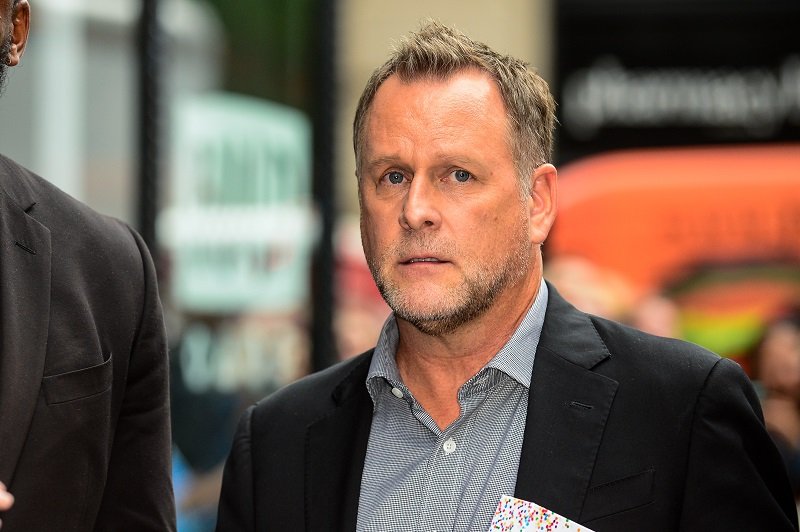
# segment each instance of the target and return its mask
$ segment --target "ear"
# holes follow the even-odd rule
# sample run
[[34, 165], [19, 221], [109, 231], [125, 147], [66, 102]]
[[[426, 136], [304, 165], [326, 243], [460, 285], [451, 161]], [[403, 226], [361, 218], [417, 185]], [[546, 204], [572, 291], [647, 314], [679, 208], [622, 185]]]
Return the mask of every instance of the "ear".
[[12, 20], [13, 29], [11, 46], [7, 62], [8, 66], [16, 66], [19, 62], [26, 45], [29, 32], [30, 22], [30, 8], [28, 0], [19, 0], [17, 4], [13, 7]]
[[555, 220], [557, 208], [557, 170], [552, 164], [546, 163], [536, 168], [531, 178], [532, 184], [529, 201], [530, 209], [530, 233], [531, 242], [535, 244], [542, 244], [546, 239]]

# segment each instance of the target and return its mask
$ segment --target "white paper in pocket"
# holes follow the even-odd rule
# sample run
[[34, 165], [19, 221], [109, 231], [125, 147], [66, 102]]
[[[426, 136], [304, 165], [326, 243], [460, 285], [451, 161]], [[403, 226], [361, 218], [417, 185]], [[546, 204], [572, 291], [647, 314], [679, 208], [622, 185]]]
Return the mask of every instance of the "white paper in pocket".
[[545, 530], [549, 532], [593, 532], [592, 530], [570, 520], [556, 513], [531, 502], [509, 496], [503, 495], [499, 502], [488, 532], [513, 532], [540, 531]]

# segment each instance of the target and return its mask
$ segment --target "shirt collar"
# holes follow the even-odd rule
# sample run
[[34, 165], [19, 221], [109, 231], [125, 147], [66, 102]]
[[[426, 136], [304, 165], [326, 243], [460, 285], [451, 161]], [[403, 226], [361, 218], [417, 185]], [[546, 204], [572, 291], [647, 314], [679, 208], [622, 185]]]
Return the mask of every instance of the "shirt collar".
[[[548, 290], [545, 281], [541, 280], [537, 296], [522, 321], [509, 340], [485, 366], [500, 370], [527, 388], [530, 386], [535, 354], [541, 334], [548, 298]], [[394, 385], [402, 383], [396, 363], [395, 358], [399, 335], [396, 319], [393, 312], [384, 323], [375, 348], [367, 377], [367, 387], [374, 399], [372, 382], [377, 378], [385, 379]]]

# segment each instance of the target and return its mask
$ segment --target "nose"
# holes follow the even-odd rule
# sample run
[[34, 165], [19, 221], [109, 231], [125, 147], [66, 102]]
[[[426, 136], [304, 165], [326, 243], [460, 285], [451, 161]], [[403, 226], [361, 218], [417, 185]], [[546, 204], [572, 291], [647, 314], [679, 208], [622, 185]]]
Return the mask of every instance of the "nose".
[[412, 180], [403, 203], [399, 221], [403, 228], [409, 230], [419, 230], [438, 227], [441, 221], [440, 202], [436, 188], [429, 180], [421, 176], [418, 176]]

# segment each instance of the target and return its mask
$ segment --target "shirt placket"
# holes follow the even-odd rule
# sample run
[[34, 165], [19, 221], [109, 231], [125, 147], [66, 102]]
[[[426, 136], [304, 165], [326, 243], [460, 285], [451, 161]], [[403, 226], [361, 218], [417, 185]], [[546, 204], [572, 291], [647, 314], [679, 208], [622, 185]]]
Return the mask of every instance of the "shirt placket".
[[454, 425], [447, 430], [439, 434], [431, 454], [427, 473], [421, 510], [418, 514], [417, 530], [442, 532], [452, 530], [455, 519], [455, 513], [458, 506], [459, 486], [455, 481], [460, 475], [463, 466], [464, 450], [459, 443], [459, 436], [458, 425]]
[[[471, 505], [471, 501], [464, 501], [463, 497], [470, 495], [462, 492], [465, 480], [464, 475], [465, 461], [468, 454], [469, 431], [474, 419], [474, 412], [482, 400], [474, 394], [479, 394], [477, 382], [485, 382], [486, 374], [466, 384], [459, 393], [459, 402], [462, 413], [456, 421], [444, 431], [439, 432], [436, 442], [431, 454], [421, 510], [418, 514], [417, 530], [440, 532], [453, 530], [454, 526], [460, 519], [458, 513]], [[433, 420], [420, 406], [420, 414], [425, 415], [429, 428]]]

